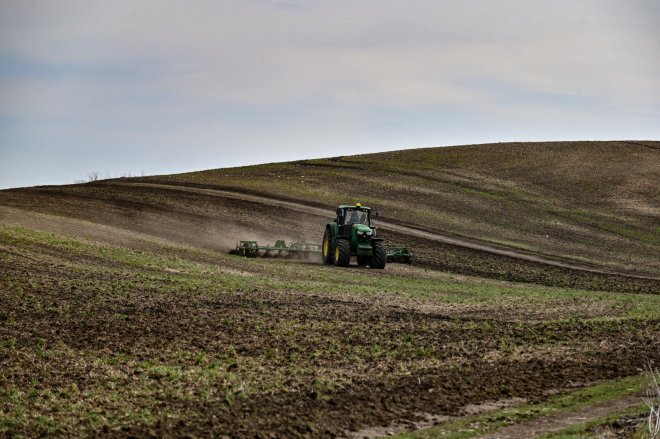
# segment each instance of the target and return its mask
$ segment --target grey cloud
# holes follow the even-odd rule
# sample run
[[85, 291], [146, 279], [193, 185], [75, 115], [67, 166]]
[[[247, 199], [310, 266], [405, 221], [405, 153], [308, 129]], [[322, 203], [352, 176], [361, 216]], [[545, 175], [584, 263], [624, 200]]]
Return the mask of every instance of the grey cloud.
[[[109, 148], [176, 148], [177, 143], [207, 155], [220, 150], [236, 164], [254, 159], [240, 156], [232, 148], [241, 144], [257, 148], [263, 144], [262, 161], [278, 159], [267, 151], [289, 146], [288, 157], [323, 155], [329, 146], [358, 151], [461, 142], [500, 140], [504, 134], [519, 132], [528, 139], [588, 137], [610, 136], [630, 138], [660, 134], [660, 58], [656, 57], [660, 39], [660, 8], [656, 1], [587, 1], [575, 2], [513, 1], [324, 1], [263, 0], [243, 1], [70, 1], [0, 2], [0, 116], [11, 129], [0, 135], [0, 153], [19, 150], [27, 137], [33, 145], [46, 144], [69, 152], [90, 143]], [[180, 155], [163, 151], [163, 156], [197, 167], [198, 162], [181, 160]], [[441, 136], [442, 130], [420, 124], [420, 120], [452, 130], [452, 136]], [[392, 131], [392, 120], [400, 120], [397, 132]]]

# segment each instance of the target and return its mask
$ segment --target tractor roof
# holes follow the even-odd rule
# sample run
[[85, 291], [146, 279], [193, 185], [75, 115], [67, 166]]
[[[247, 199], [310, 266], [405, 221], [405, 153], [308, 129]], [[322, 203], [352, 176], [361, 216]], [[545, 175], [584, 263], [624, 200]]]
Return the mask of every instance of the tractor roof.
[[340, 204], [339, 209], [356, 209], [367, 210], [371, 210], [371, 208], [370, 207], [354, 205], [341, 205]]

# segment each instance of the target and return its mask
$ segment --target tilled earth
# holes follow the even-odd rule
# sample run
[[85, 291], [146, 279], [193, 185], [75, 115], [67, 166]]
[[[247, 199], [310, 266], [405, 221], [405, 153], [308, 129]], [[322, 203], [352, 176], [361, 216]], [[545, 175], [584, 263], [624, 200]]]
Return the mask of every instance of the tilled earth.
[[344, 270], [296, 261], [250, 260], [192, 247], [165, 244], [137, 235], [128, 247], [116, 246], [110, 228], [95, 243], [11, 226], [0, 226], [0, 341], [0, 370], [0, 433], [8, 435], [71, 435], [243, 437], [337, 437], [365, 427], [415, 421], [424, 414], [459, 415], [465, 405], [515, 397], [535, 401], [561, 390], [604, 379], [637, 374], [646, 360], [660, 361], [660, 308], [657, 295], [586, 292], [454, 275], [419, 268], [390, 265], [382, 273], [354, 267]]
[[194, 193], [107, 183], [0, 191], [0, 436], [62, 436], [339, 437], [370, 427], [407, 424], [411, 429], [426, 415], [461, 415], [466, 405], [515, 398], [538, 402], [553, 394], [601, 380], [638, 374], [648, 361], [660, 362], [660, 281], [564, 269], [388, 232], [384, 234], [388, 242], [403, 243], [415, 251], [415, 266], [389, 264], [385, 270], [327, 267], [311, 261], [244, 259], [225, 254], [238, 239], [257, 239], [261, 244], [301, 237], [317, 243], [327, 218], [248, 201]]

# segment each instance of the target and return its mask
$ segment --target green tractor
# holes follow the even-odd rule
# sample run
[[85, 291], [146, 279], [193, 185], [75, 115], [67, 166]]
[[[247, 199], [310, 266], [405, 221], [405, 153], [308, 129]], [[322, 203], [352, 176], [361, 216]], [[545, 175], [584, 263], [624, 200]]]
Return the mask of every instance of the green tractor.
[[368, 265], [372, 268], [381, 269], [385, 268], [387, 253], [383, 239], [376, 236], [376, 228], [371, 225], [371, 209], [358, 203], [354, 205], [341, 205], [337, 210], [337, 216], [334, 221], [326, 226], [323, 238], [322, 249], [323, 264], [347, 267], [352, 256], [356, 256], [358, 265], [363, 266]]

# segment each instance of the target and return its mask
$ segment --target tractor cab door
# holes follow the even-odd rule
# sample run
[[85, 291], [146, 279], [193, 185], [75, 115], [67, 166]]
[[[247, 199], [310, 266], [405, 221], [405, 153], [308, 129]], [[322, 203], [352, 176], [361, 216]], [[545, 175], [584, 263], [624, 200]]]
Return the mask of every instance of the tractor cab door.
[[350, 236], [350, 226], [345, 225], [346, 219], [346, 213], [345, 209], [337, 209], [337, 217], [336, 221], [338, 225], [338, 236]]
[[336, 221], [339, 226], [344, 225], [344, 210], [342, 209], [337, 209], [337, 216]]

